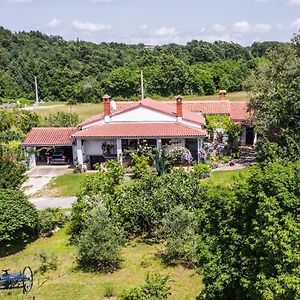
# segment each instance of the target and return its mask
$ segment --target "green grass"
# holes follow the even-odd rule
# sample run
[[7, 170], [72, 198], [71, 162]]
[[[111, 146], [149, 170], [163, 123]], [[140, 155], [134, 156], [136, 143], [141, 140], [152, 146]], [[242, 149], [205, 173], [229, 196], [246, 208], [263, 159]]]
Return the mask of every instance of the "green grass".
[[[58, 112], [70, 112], [77, 113], [79, 116], [80, 121], [82, 121], [86, 119], [99, 113], [99, 114], [102, 113], [103, 109], [103, 104], [101, 103], [96, 104], [92, 103], [90, 103], [78, 104], [71, 107], [70, 106], [63, 103], [56, 103], [56, 105], [59, 105], [63, 104], [63, 106], [57, 106], [53, 105], [53, 107], [42, 108], [34, 110], [35, 114], [36, 113], [43, 118], [49, 116], [49, 114], [54, 114]], [[50, 103], [45, 103], [46, 106], [51, 105]]]
[[86, 174], [67, 174], [53, 178], [48, 184], [45, 188], [38, 192], [36, 196], [43, 197], [63, 197], [76, 196], [80, 191], [80, 189], [81, 183], [84, 177], [89, 176], [89, 174], [84, 173]]
[[210, 178], [206, 179], [205, 180], [205, 181], [210, 182], [217, 185], [230, 185], [234, 183], [238, 178], [247, 176], [247, 175], [249, 172], [249, 168], [246, 168], [238, 170], [220, 171], [213, 171], [211, 174]]
[[[77, 269], [76, 258], [76, 249], [68, 243], [68, 237], [66, 233], [66, 229], [62, 229], [52, 237], [39, 239], [29, 245], [22, 251], [16, 254], [6, 257], [0, 259], [0, 264], [2, 268], [9, 268], [13, 271], [18, 271], [27, 265], [31, 266], [35, 273], [34, 284], [32, 291], [27, 295], [22, 295], [22, 289], [4, 290], [0, 290], [0, 299], [3, 300], [11, 299], [15, 300], [20, 299], [30, 299], [57, 300], [70, 299], [74, 300], [85, 299], [103, 299], [107, 287], [112, 287], [114, 294], [116, 300], [123, 290], [135, 287], [144, 283], [144, 279], [147, 272], [157, 272], [161, 274], [168, 274], [171, 278], [171, 294], [169, 299], [195, 299], [202, 287], [201, 277], [197, 274], [195, 270], [190, 270], [179, 266], [175, 267], [166, 267], [162, 265], [157, 255], [163, 249], [161, 244], [148, 245], [143, 243], [133, 242], [124, 249], [123, 254], [124, 261], [121, 269], [111, 274], [86, 273]], [[42, 275], [37, 272], [39, 263], [35, 257], [35, 254], [42, 250], [49, 252], [54, 252], [58, 258], [58, 266], [57, 270], [48, 272]]]
[[[45, 117], [52, 113], [53, 114], [61, 111], [64, 112], [73, 112], [78, 114], [81, 121], [82, 121], [103, 111], [103, 104], [101, 103], [96, 104], [92, 103], [85, 103], [76, 105], [71, 108], [63, 102], [59, 102], [49, 103], [46, 102], [41, 104], [41, 106], [52, 106], [54, 107], [41, 108], [34, 111], [42, 117]], [[234, 101], [249, 100], [249, 95], [245, 92], [237, 92], [233, 93], [227, 93], [227, 97], [230, 101]], [[196, 101], [203, 100], [201, 101], [210, 100], [218, 100], [218, 95], [202, 96], [192, 96], [188, 95], [183, 98], [188, 101]], [[158, 100], [174, 100], [174, 97], [165, 97]], [[57, 105], [63, 105], [64, 106], [54, 106]]]

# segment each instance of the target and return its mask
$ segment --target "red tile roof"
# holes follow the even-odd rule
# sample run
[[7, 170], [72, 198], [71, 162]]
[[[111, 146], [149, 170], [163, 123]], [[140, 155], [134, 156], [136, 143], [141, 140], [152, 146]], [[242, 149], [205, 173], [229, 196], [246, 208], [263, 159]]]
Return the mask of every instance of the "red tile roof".
[[[110, 115], [117, 115], [140, 106], [161, 112], [169, 115], [176, 116], [176, 107], [175, 102], [161, 102], [147, 98], [142, 100], [134, 102], [117, 102], [117, 109]], [[205, 124], [205, 120], [203, 116], [190, 111], [191, 110], [183, 109], [183, 120], [189, 121], [198, 124], [203, 125]], [[83, 126], [96, 122], [103, 120], [104, 118], [103, 114], [99, 114], [90, 118], [78, 125]]]
[[51, 128], [47, 127], [43, 128], [41, 127], [39, 128], [33, 128], [31, 129], [22, 145], [27, 146], [70, 146], [72, 145], [72, 141], [71, 136], [73, 134], [77, 131], [77, 128], [71, 128], [63, 127]]
[[250, 112], [248, 112], [247, 102], [243, 101], [238, 101], [240, 102], [230, 102], [230, 115], [232, 120], [238, 122], [242, 122], [247, 120], [250, 116]]
[[123, 124], [109, 124], [96, 125], [80, 131], [78, 131], [72, 135], [73, 137], [86, 138], [98, 137], [101, 138], [114, 138], [118, 137], [127, 138], [131, 137], [134, 138], [143, 137], [141, 138], [160, 137], [191, 137], [206, 136], [207, 134], [206, 130], [200, 129], [193, 127], [185, 125], [181, 123], [175, 122], [177, 123], [145, 123]]

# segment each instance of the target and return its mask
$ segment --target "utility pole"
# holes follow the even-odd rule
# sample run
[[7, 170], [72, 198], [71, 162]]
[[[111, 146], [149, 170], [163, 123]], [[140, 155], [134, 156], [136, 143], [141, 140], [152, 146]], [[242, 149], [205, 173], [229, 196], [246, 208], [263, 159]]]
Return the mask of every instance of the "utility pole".
[[141, 70], [141, 98], [143, 101], [144, 97], [144, 83], [143, 70]]
[[35, 82], [35, 87], [36, 101], [35, 106], [39, 106], [39, 102], [38, 89], [37, 76], [34, 76]]

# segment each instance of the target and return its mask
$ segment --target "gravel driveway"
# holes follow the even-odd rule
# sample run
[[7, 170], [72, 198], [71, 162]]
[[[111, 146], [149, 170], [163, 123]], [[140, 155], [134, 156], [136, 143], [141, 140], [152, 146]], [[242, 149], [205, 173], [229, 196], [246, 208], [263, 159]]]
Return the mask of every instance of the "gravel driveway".
[[48, 166], [38, 166], [29, 171], [28, 176], [29, 176], [28, 180], [24, 183], [23, 182], [22, 188], [24, 192], [27, 196], [31, 196], [35, 194], [48, 184], [52, 178], [66, 174], [72, 173], [74, 171], [68, 165], [58, 166], [50, 166], [46, 165]]

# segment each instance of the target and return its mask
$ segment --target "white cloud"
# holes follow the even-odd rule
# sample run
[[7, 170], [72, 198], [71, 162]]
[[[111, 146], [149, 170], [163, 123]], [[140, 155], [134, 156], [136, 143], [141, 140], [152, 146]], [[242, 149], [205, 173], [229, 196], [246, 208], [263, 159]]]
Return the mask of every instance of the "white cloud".
[[10, 2], [15, 3], [26, 4], [31, 3], [34, 1], [32, 0], [10, 0]]
[[240, 21], [242, 22], [237, 22], [233, 24], [233, 29], [235, 32], [244, 34], [250, 32], [251, 30], [251, 26], [248, 21]]
[[297, 19], [290, 24], [290, 27], [295, 28], [300, 28], [300, 18]]
[[272, 29], [272, 25], [268, 24], [251, 24], [247, 21], [240, 21], [242, 22], [237, 22], [233, 24], [232, 29], [233, 27], [233, 33], [235, 33], [239, 35], [243, 35], [253, 33], [267, 33], [271, 31]]
[[226, 31], [226, 27], [223, 26], [219, 24], [214, 24], [213, 26], [212, 24], [212, 28], [211, 26], [212, 31], [218, 32], [222, 33], [220, 32], [224, 32]]
[[78, 20], [74, 20], [72, 23], [73, 27], [78, 30], [83, 31], [90, 32], [107, 31], [112, 29], [112, 26], [108, 24], [92, 23], [87, 21], [85, 22], [81, 22]]
[[49, 27], [53, 28], [57, 28], [61, 25], [62, 21], [61, 19], [53, 18], [48, 24]]
[[177, 28], [172, 27], [170, 28], [164, 27], [162, 27], [157, 30], [156, 29], [155, 36], [160, 37], [173, 37], [177, 35], [178, 33], [176, 29]]
[[289, 4], [292, 5], [300, 5], [300, 0], [289, 0]]
[[255, 24], [253, 27], [253, 31], [259, 33], [266, 33], [270, 31], [271, 31], [272, 27], [270, 24]]

